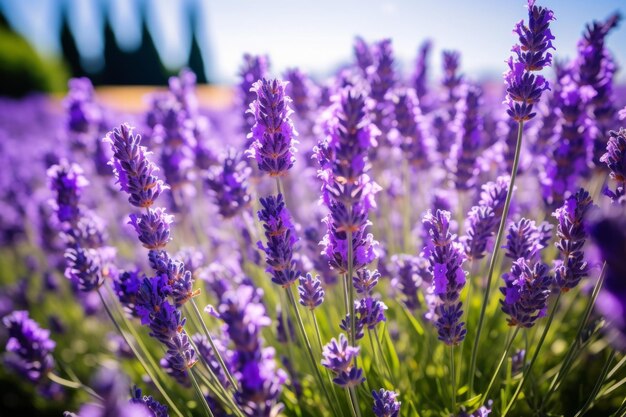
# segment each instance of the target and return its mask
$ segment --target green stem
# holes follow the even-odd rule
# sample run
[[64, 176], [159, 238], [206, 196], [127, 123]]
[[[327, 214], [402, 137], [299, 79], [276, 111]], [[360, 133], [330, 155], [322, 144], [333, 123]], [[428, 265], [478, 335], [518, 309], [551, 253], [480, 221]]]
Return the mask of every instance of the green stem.
[[349, 390], [351, 402], [352, 402], [354, 411], [356, 412], [356, 417], [361, 417], [361, 414], [356, 390], [355, 387], [350, 387]]
[[556, 390], [559, 383], [568, 373], [576, 355], [580, 344], [580, 338], [583, 330], [590, 316], [598, 296], [604, 280], [606, 267], [606, 263], [604, 263], [598, 279], [595, 284], [590, 298], [585, 310], [582, 318], [579, 323], [575, 337], [569, 347], [560, 369], [555, 375], [551, 382], [548, 392], [541, 402], [540, 411], [547, 405], [549, 400]]
[[515, 402], [530, 374], [533, 366], [538, 356], [545, 339], [550, 328], [562, 294], [562, 292], [559, 292], [552, 308], [546, 324], [531, 360], [528, 366], [523, 373], [522, 378], [506, 408], [504, 410], [502, 417], [505, 417]]
[[592, 391], [587, 400], [583, 406], [580, 410], [574, 417], [579, 417], [585, 414], [592, 405], [605, 380], [606, 380], [610, 365], [614, 358], [616, 353], [615, 350], [612, 350], [600, 374]]
[[195, 370], [191, 369], [189, 371], [190, 378], [194, 387], [198, 400], [202, 405], [206, 415], [210, 417], [214, 417], [214, 416], [198, 383], [194, 374]]
[[494, 248], [490, 260], [486, 286], [482, 303], [480, 314], [473, 345], [470, 364], [469, 383], [469, 391], [471, 397], [473, 394], [476, 363], [479, 342], [483, 326], [490, 293], [494, 270], [500, 246], [500, 242], [504, 233], [506, 222], [508, 215], [520, 158], [521, 148], [523, 136], [523, 128], [524, 122], [520, 121], [518, 125], [518, 132], [513, 165], [504, 206], [498, 230], [494, 244]]
[[196, 315], [201, 325], [202, 329], [206, 336], [211, 347], [223, 371], [234, 389], [237, 390], [238, 386], [236, 381], [231, 374], [214, 342], [214, 341], [202, 317], [195, 301], [192, 297], [191, 299], [191, 304]]
[[[320, 351], [320, 356], [323, 351], [323, 346], [320, 332], [318, 323], [316, 317], [315, 310], [309, 310], [313, 321], [317, 340]], [[334, 401], [335, 399], [335, 404], [339, 405], [339, 401], [333, 381], [329, 370], [325, 368], [325, 371], [329, 381]]]
[[303, 339], [313, 368], [319, 383], [323, 390], [327, 400], [330, 407], [334, 410], [333, 403], [331, 399], [318, 366], [312, 348], [310, 341], [307, 334], [293, 294], [289, 286], [286, 289], [287, 295], [295, 314], [299, 330]]
[[384, 353], [378, 334], [377, 329], [378, 328], [374, 327], [374, 336], [376, 340], [380, 355], [386, 368], [388, 374], [389, 380], [390, 381], [395, 385], [397, 385], [393, 377], [393, 374]]
[[450, 378], [452, 393], [452, 407], [451, 412], [454, 414], [456, 411], [456, 379], [455, 364], [454, 349], [454, 345], [450, 345], [449, 355], [450, 357]]
[[76, 382], [68, 380], [57, 375], [51, 372], [47, 374], [48, 379], [57, 384], [71, 389], [81, 389], [101, 402], [103, 400], [101, 396], [99, 396], [94, 390], [80, 382]]
[[110, 309], [105, 300], [100, 288], [98, 288], [97, 292], [99, 296], [107, 314], [118, 332], [124, 339], [127, 344], [133, 352], [150, 378], [169, 406], [179, 417], [183, 417], [183, 415], [174, 403], [160, 383], [158, 379], [154, 375], [142, 356], [139, 353], [134, 345], [115, 319]]
[[495, 381], [498, 375], [503, 364], [508, 356], [513, 343], [519, 331], [519, 327], [516, 327], [513, 333], [507, 343], [505, 347], [504, 351], [488, 385], [487, 390], [483, 394], [478, 404], [484, 404], [488, 397]]

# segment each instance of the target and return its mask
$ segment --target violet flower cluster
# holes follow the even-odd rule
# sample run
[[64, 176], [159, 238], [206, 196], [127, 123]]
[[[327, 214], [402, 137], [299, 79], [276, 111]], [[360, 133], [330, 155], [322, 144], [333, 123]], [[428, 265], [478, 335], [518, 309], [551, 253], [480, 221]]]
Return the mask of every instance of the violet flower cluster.
[[350, 346], [347, 339], [344, 334], [340, 334], [339, 339], [332, 338], [330, 342], [324, 346], [322, 354], [322, 365], [331, 371], [334, 375], [333, 382], [341, 387], [348, 388], [356, 386], [365, 381], [363, 374], [363, 370], [355, 365], [355, 360], [361, 348]]
[[435, 325], [438, 331], [439, 339], [448, 345], [457, 345], [464, 339], [466, 332], [465, 323], [460, 320], [463, 314], [462, 303], [459, 299], [460, 293], [466, 282], [466, 274], [462, 267], [465, 258], [461, 244], [457, 241], [457, 237], [450, 232], [450, 212], [438, 210], [433, 214], [429, 209], [422, 221], [428, 233], [429, 241], [424, 249], [425, 255], [429, 260], [432, 279], [432, 288], [437, 300], [434, 310]]
[[294, 163], [296, 150], [295, 146], [297, 133], [290, 118], [292, 111], [289, 105], [292, 99], [285, 95], [286, 82], [275, 79], [269, 80], [264, 78], [253, 84], [252, 89], [258, 97], [250, 106], [250, 110], [256, 121], [249, 135], [253, 141], [246, 155], [257, 160], [259, 171], [266, 172], [272, 177], [284, 176]]
[[509, 71], [504, 75], [507, 93], [506, 102], [508, 106], [507, 114], [516, 121], [521, 122], [532, 119], [535, 115], [532, 108], [539, 102], [542, 92], [549, 89], [549, 84], [543, 76], [534, 74], [545, 67], [551, 65], [552, 55], [548, 51], [556, 48], [551, 44], [554, 38], [549, 27], [551, 21], [555, 20], [553, 12], [549, 9], [536, 5], [534, 0], [528, 0], [528, 26], [522, 20], [517, 24], [514, 30], [518, 37], [519, 42], [512, 49], [516, 57], [510, 57], [508, 61]]
[[[326, 136], [316, 149], [316, 156], [320, 166], [318, 177], [323, 181], [322, 200], [329, 210], [329, 214], [324, 220], [329, 230], [322, 240], [324, 252], [333, 268], [340, 273], [347, 273], [350, 262], [354, 271], [360, 270], [375, 259], [377, 242], [373, 240], [373, 235], [366, 232], [370, 224], [368, 217], [370, 210], [375, 207], [374, 195], [380, 188], [367, 174], [369, 170], [368, 155], [370, 149], [376, 145], [376, 138], [378, 131], [374, 125], [370, 123], [366, 111], [364, 97], [352, 89], [344, 89], [337, 95], [330, 111], [325, 129]], [[352, 259], [348, 260], [349, 236], [352, 240]]]
[[583, 250], [588, 234], [585, 228], [585, 218], [593, 205], [591, 197], [587, 191], [581, 189], [566, 199], [564, 205], [556, 210], [553, 215], [558, 221], [556, 235], [558, 240], [555, 244], [560, 253], [560, 259], [556, 261], [554, 266], [555, 276], [555, 286], [563, 292], [568, 291], [578, 285], [580, 281], [588, 275], [589, 269]]

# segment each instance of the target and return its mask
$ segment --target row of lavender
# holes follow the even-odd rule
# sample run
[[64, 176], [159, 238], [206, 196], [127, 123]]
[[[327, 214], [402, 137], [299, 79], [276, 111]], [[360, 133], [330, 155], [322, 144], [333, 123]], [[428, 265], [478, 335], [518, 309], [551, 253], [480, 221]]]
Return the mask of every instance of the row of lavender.
[[[574, 61], [556, 64], [554, 82], [539, 73], [552, 63], [554, 13], [530, 0], [528, 19], [515, 25], [516, 44], [505, 75], [505, 106], [500, 104], [502, 95], [461, 75], [459, 54], [444, 52], [444, 78], [439, 86], [427, 83], [429, 43], [421, 47], [414, 74], [407, 80], [395, 68], [391, 41], [355, 43], [356, 63], [340, 70], [328, 83], [318, 85], [297, 69], [286, 72], [284, 81], [269, 78], [269, 61], [264, 56], [245, 56], [236, 105], [227, 111], [207, 111], [197, 104], [194, 75], [186, 71], [171, 79], [168, 91], [150, 96], [150, 111], [141, 115], [118, 114], [98, 103], [88, 79], [72, 79], [63, 117], [50, 115], [43, 99], [5, 104], [3, 154], [12, 175], [3, 177], [2, 241], [7, 255], [25, 264], [17, 269], [31, 277], [5, 289], [0, 307], [9, 336], [5, 364], [38, 386], [41, 394], [54, 398], [63, 388], [77, 388], [93, 398], [79, 410], [79, 416], [130, 415], [311, 415], [396, 416], [401, 414], [485, 416], [495, 407], [498, 414], [570, 410], [553, 399], [571, 382], [577, 359], [594, 356], [605, 361], [579, 408], [582, 415], [600, 398], [609, 399], [605, 408], [618, 415], [623, 359], [625, 293], [621, 281], [626, 234], [624, 211], [626, 131], [620, 130], [613, 81], [616, 66], [603, 42], [620, 19], [617, 15], [587, 28]], [[132, 357], [130, 375], [142, 377], [162, 404], [136, 390], [128, 403], [127, 381], [113, 371], [100, 371], [90, 388], [52, 358], [56, 343], [28, 317], [28, 283], [37, 280], [49, 297], [63, 297], [56, 275], [66, 275], [84, 314], [111, 321], [117, 333], [110, 357]], [[563, 355], [551, 355], [546, 345], [569, 344]], [[546, 387], [539, 392], [527, 382], [539, 376]], [[502, 346], [498, 361], [486, 346]], [[180, 400], [196, 393], [195, 407]], [[25, 160], [24, 144], [37, 151]], [[608, 324], [599, 326], [595, 315], [604, 314]], [[49, 188], [41, 181], [48, 166]], [[503, 298], [490, 295], [499, 286]]]

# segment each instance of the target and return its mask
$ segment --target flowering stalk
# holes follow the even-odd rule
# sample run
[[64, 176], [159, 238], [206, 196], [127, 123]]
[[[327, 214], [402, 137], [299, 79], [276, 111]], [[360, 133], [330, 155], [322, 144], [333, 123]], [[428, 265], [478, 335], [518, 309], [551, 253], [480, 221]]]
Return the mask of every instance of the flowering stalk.
[[554, 48], [551, 42], [554, 38], [549, 28], [549, 24], [554, 18], [553, 12], [549, 9], [535, 5], [535, 0], [528, 0], [529, 17], [528, 26], [522, 21], [516, 25], [514, 32], [519, 36], [519, 44], [513, 46], [512, 51], [518, 56], [515, 62], [512, 56], [508, 62], [509, 70], [505, 75], [505, 80], [507, 84], [507, 112], [512, 119], [518, 122], [518, 132], [513, 165], [506, 199], [495, 242], [495, 246], [490, 261], [485, 291], [473, 346], [470, 365], [469, 386], [470, 396], [473, 392], [477, 352], [490, 292], [494, 269], [510, 206], [511, 198], [518, 169], [521, 150], [524, 123], [534, 117], [533, 107], [540, 99], [543, 91], [549, 88], [547, 82], [542, 76], [533, 74], [534, 71], [538, 71], [551, 64], [552, 55], [546, 51]]

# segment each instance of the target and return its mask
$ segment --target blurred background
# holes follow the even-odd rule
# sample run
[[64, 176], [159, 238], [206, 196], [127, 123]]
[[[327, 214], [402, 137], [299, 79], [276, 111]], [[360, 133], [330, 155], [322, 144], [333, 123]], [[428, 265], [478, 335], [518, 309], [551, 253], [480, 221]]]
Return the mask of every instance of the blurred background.
[[[0, 0], [0, 95], [18, 96], [32, 90], [61, 92], [65, 90], [67, 78], [71, 76], [87, 76], [97, 85], [165, 85], [167, 77], [188, 66], [197, 74], [200, 82], [223, 84], [235, 81], [244, 52], [269, 54], [276, 74], [296, 66], [313, 75], [325, 76], [349, 59], [355, 34], [369, 41], [386, 37], [392, 37], [397, 61], [404, 67], [412, 65], [419, 43], [428, 38], [434, 39], [433, 74], [437, 77], [442, 49], [456, 49], [462, 53], [462, 69], [474, 79], [497, 77], [504, 69], [504, 63], [514, 39], [511, 33], [512, 23], [524, 16], [523, 1], [484, 0], [479, 2], [455, 0], [425, 1], [324, 0], [308, 1], [268, 0], [262, 1], [230, 0], [226, 1], [200, 0]], [[554, 10], [557, 17], [554, 28], [558, 58], [574, 57], [577, 40], [588, 22], [605, 18], [614, 11], [626, 12], [626, 0], [541, 0]], [[609, 38], [608, 45], [618, 62], [626, 62], [626, 28], [620, 27]], [[619, 71], [618, 82], [626, 80], [625, 72]]]

